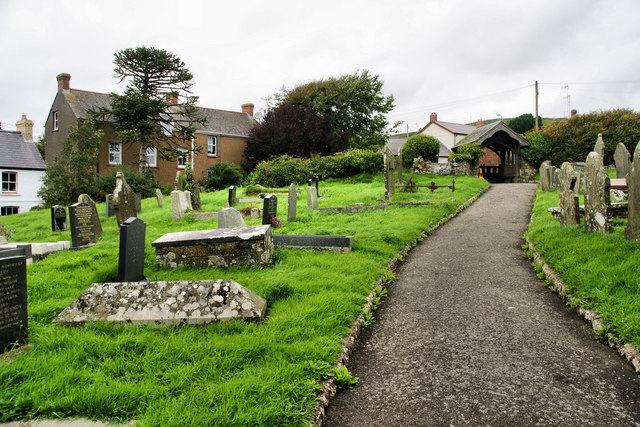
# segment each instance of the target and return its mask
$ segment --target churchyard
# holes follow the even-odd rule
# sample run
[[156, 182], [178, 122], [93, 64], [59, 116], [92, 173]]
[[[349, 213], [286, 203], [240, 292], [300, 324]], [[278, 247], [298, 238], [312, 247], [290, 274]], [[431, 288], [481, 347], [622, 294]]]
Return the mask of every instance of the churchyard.
[[[393, 202], [383, 209], [363, 209], [380, 205], [385, 193], [383, 173], [340, 180], [320, 181], [319, 209], [307, 209], [306, 185], [300, 186], [295, 221], [288, 221], [288, 201], [277, 202], [277, 216], [284, 226], [272, 230], [272, 234], [353, 236], [346, 240], [352, 251], [320, 251], [276, 246], [268, 265], [216, 267], [187, 265], [174, 268], [160, 268], [152, 243], [166, 234], [218, 229], [218, 218], [198, 220], [189, 215], [173, 220], [170, 196], [164, 196], [164, 207], [159, 207], [156, 198], [144, 199], [138, 216], [147, 228], [138, 230], [136, 236], [145, 235], [143, 275], [151, 282], [176, 281], [232, 280], [265, 299], [268, 307], [263, 321], [234, 320], [200, 325], [174, 324], [166, 325], [100, 322], [71, 327], [52, 321], [91, 285], [119, 281], [120, 236], [117, 216], [105, 217], [105, 203], [98, 203], [97, 209], [103, 231], [94, 244], [83, 249], [55, 252], [27, 267], [29, 345], [5, 353], [0, 360], [0, 422], [13, 419], [79, 417], [116, 421], [138, 420], [149, 425], [306, 425], [315, 407], [317, 393], [336, 364], [343, 340], [381, 276], [390, 284], [393, 275], [387, 270], [388, 262], [407, 245], [489, 184], [474, 177], [455, 177], [455, 190], [418, 188], [412, 193], [395, 192]], [[68, 225], [66, 231], [52, 231], [51, 211], [43, 210], [2, 218], [8, 229], [17, 230], [12, 241], [49, 241], [72, 240]], [[228, 202], [228, 190], [201, 194], [203, 212], [220, 212]], [[413, 180], [419, 185], [450, 185], [451, 177], [416, 175]], [[248, 227], [260, 227], [264, 221], [258, 216], [243, 219]], [[233, 207], [263, 207], [258, 203], [242, 203]], [[238, 187], [238, 198], [257, 198], [243, 195]], [[350, 212], [344, 207], [360, 207]]]

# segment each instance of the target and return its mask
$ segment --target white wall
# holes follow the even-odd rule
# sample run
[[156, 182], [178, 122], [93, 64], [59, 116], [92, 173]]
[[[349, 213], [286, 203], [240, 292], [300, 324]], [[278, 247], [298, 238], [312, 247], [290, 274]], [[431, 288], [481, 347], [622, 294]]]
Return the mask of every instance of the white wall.
[[454, 134], [440, 126], [434, 123], [429, 124], [421, 134], [428, 135], [432, 136], [438, 139], [444, 145], [445, 145], [450, 151], [455, 144]]
[[0, 187], [0, 207], [5, 206], [19, 206], [19, 213], [27, 212], [33, 207], [41, 204], [42, 200], [36, 195], [42, 184], [42, 178], [44, 171], [6, 169], [0, 169], [0, 172], [4, 171], [17, 172], [17, 194], [3, 194]]

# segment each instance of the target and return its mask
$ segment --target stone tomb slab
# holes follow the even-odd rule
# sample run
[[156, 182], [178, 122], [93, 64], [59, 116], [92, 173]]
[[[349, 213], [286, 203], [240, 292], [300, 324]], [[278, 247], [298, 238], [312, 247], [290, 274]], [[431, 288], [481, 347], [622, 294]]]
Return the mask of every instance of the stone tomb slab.
[[23, 345], [28, 343], [28, 322], [27, 299], [27, 281], [26, 262], [25, 257], [22, 256], [0, 257], [0, 353], [9, 350], [15, 345]]
[[80, 325], [89, 322], [101, 321], [143, 323], [154, 323], [163, 325], [186, 324], [203, 324], [234, 319], [242, 319], [252, 321], [264, 320], [267, 305], [265, 299], [232, 280], [220, 280], [137, 282], [107, 283], [96, 283], [91, 286], [56, 318], [55, 322], [70, 325]]
[[158, 268], [174, 268], [184, 265], [189, 265], [201, 267], [227, 267], [237, 265], [270, 265], [273, 259], [274, 247], [271, 229], [269, 225], [243, 227], [167, 233], [151, 243], [156, 249], [156, 256]]
[[278, 246], [303, 249], [327, 250], [342, 253], [351, 252], [354, 240], [354, 236], [324, 235], [297, 235], [275, 234], [273, 236], [274, 245]]

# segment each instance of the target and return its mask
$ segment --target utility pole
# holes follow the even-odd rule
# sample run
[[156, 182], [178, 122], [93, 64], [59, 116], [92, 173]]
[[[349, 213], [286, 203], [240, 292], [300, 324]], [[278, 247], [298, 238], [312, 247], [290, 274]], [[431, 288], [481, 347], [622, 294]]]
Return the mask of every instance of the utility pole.
[[539, 129], [539, 125], [538, 106], [538, 98], [539, 94], [538, 85], [538, 81], [535, 81], [535, 130], [538, 131]]

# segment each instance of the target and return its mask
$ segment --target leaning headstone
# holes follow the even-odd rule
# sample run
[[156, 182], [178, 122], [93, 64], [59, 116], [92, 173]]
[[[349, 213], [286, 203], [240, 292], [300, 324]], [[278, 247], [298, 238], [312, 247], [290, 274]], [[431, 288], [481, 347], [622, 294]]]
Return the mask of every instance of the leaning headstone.
[[72, 248], [75, 249], [88, 247], [94, 244], [99, 236], [97, 235], [96, 224], [99, 220], [90, 205], [86, 203], [76, 203], [76, 204], [69, 206], [69, 220], [71, 235]]
[[172, 217], [173, 221], [179, 220], [185, 217], [186, 209], [187, 211], [187, 206], [184, 193], [179, 190], [173, 190], [171, 193], [171, 197]]
[[578, 179], [571, 164], [567, 162], [564, 162], [559, 172], [559, 185], [557, 189], [559, 192], [560, 224], [564, 226], [573, 225], [579, 225], [580, 221], [579, 208], [579, 196], [574, 191], [575, 184], [574, 180]]
[[630, 154], [626, 147], [623, 143], [618, 143], [616, 149], [614, 153], [614, 158], [616, 169], [616, 177], [620, 179], [622, 178], [626, 178], [627, 174], [630, 172], [631, 168]]
[[640, 143], [638, 143], [634, 152], [633, 161], [630, 171], [627, 176], [628, 192], [628, 203], [627, 224], [625, 230], [625, 239], [632, 241], [636, 241], [640, 240]]
[[93, 211], [94, 217], [96, 222], [95, 227], [96, 233], [96, 237], [102, 236], [103, 232], [96, 205], [95, 203], [88, 194], [81, 194], [78, 198], [78, 203], [86, 203], [90, 205]]
[[135, 200], [135, 204], [136, 212], [139, 213], [140, 213], [142, 209], [141, 204], [141, 194], [137, 193], [134, 193]]
[[115, 215], [115, 211], [112, 198], [113, 198], [113, 194], [108, 194], [106, 195], [105, 196], [105, 218], [108, 218]]
[[610, 194], [610, 180], [603, 166], [603, 162], [601, 156], [595, 152], [591, 152], [588, 156], [585, 171], [584, 197], [585, 215], [585, 232], [590, 233], [590, 232], [613, 233], [613, 222], [611, 213]]
[[307, 186], [307, 209], [310, 210], [318, 209], [318, 202], [317, 193], [315, 187], [309, 186]]
[[119, 261], [118, 272], [118, 282], [132, 282], [144, 280], [145, 237], [146, 225], [140, 218], [132, 217], [124, 221], [120, 229]]
[[541, 165], [539, 170], [541, 190], [545, 192], [550, 191], [551, 187], [550, 170], [551, 164], [551, 160], [545, 160]]
[[263, 209], [262, 224], [265, 225], [271, 224], [271, 219], [277, 216], [277, 197], [272, 194], [266, 196], [263, 200]]
[[218, 228], [223, 228], [246, 227], [242, 214], [234, 208], [230, 207], [228, 208], [224, 208], [218, 212]]
[[67, 227], [67, 221], [66, 210], [64, 206], [59, 205], [55, 205], [51, 207], [51, 211], [52, 231], [55, 232], [61, 231], [65, 231]]
[[116, 213], [118, 228], [122, 225], [124, 221], [131, 217], [137, 217], [136, 200], [134, 192], [127, 184], [122, 172], [116, 172], [116, 186], [113, 193], [113, 201]]
[[597, 140], [593, 151], [599, 154], [603, 162], [604, 162], [604, 153], [605, 145], [602, 136], [602, 134], [598, 134]]
[[162, 193], [160, 189], [158, 188], [156, 188], [155, 193], [157, 201], [158, 207], [162, 208], [164, 205], [164, 198]]
[[228, 192], [228, 203], [229, 207], [231, 207], [235, 204], [237, 203], [236, 192], [236, 187], [233, 185], [229, 187]]
[[297, 199], [298, 199], [296, 186], [292, 183], [289, 188], [288, 195], [287, 221], [295, 221], [297, 213]]
[[16, 345], [23, 345], [28, 343], [28, 321], [27, 298], [27, 281], [26, 258], [23, 256], [13, 256], [9, 257], [0, 257], [0, 353], [10, 350]]

